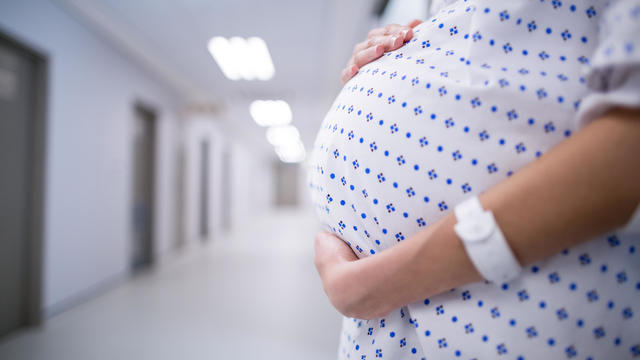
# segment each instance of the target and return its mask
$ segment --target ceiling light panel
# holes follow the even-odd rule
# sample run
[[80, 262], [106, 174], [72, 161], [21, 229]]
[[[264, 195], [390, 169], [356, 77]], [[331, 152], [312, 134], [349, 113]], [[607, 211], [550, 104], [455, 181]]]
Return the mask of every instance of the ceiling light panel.
[[268, 128], [266, 134], [267, 139], [269, 143], [276, 147], [290, 145], [300, 141], [299, 130], [298, 132], [297, 128], [291, 125], [286, 125], [284, 126], [276, 126]]
[[275, 147], [276, 154], [277, 154], [280, 160], [286, 163], [293, 163], [302, 162], [305, 158], [306, 154], [304, 146], [299, 139], [294, 142]]
[[210, 39], [208, 43], [207, 48], [225, 76], [231, 80], [260, 80], [264, 81], [269, 80], [275, 75], [275, 69], [268, 49], [264, 40], [258, 37], [251, 37], [247, 39], [239, 37], [233, 37], [229, 39], [217, 36]]
[[289, 104], [282, 100], [255, 100], [250, 105], [249, 110], [252, 117], [257, 124], [264, 127], [269, 126], [280, 126], [289, 124], [292, 120], [292, 113]]

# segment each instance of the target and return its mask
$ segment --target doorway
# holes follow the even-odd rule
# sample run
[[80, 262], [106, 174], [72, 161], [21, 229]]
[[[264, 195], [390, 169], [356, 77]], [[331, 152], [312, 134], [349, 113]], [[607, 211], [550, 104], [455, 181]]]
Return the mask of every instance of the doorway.
[[232, 187], [232, 169], [230, 149], [225, 149], [222, 154], [221, 158], [222, 162], [221, 167], [221, 200], [220, 223], [222, 231], [227, 233], [231, 228], [231, 222], [232, 194], [234, 190]]
[[152, 264], [153, 257], [154, 201], [154, 184], [155, 158], [156, 113], [148, 107], [138, 104], [134, 106], [133, 143], [133, 172], [132, 227], [132, 239], [131, 267], [135, 272]]
[[23, 327], [38, 324], [41, 320], [42, 297], [41, 297], [43, 185], [44, 181], [45, 97], [47, 59], [7, 35], [0, 33], [0, 294], [0, 337]]
[[276, 176], [276, 206], [281, 207], [288, 207], [297, 206], [299, 202], [298, 195], [298, 182], [299, 164], [294, 164], [278, 162], [275, 164]]

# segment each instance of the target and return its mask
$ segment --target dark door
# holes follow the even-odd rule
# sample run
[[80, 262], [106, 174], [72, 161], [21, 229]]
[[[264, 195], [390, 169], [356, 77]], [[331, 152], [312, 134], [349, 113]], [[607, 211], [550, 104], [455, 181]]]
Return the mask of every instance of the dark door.
[[209, 239], [210, 231], [209, 221], [210, 207], [210, 193], [209, 189], [210, 183], [210, 143], [208, 139], [203, 139], [200, 144], [200, 181], [199, 204], [199, 231], [200, 239], [204, 241]]
[[276, 171], [276, 206], [294, 206], [298, 205], [298, 199], [297, 194], [299, 165], [297, 164], [278, 162], [275, 167]]
[[37, 102], [37, 59], [23, 48], [0, 36], [0, 336], [26, 325], [28, 321], [29, 304], [33, 302], [30, 291], [31, 281], [30, 269], [33, 247], [30, 236], [33, 232], [33, 219], [30, 219], [34, 193], [34, 177], [39, 174], [34, 169], [36, 148], [36, 129], [35, 122]]
[[153, 231], [154, 205], [153, 201], [154, 185], [155, 113], [141, 106], [136, 106], [134, 120], [133, 171], [133, 223], [132, 268], [135, 270], [150, 264], [152, 260], [153, 248]]
[[222, 155], [221, 185], [222, 189], [221, 196], [221, 205], [220, 222], [221, 228], [225, 233], [231, 229], [231, 208], [232, 194], [234, 190], [231, 178], [232, 174], [231, 154], [229, 149], [226, 149]]

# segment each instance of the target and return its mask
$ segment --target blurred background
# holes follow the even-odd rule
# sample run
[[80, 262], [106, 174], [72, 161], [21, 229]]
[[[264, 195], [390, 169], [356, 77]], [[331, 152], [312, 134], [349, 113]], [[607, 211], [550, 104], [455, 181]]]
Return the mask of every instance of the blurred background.
[[410, 0], [308, 0], [0, 0], [0, 359], [328, 359], [336, 356], [341, 318], [326, 299], [313, 266], [312, 240], [319, 229], [307, 195], [305, 163], [322, 119], [341, 86], [339, 76], [355, 44], [363, 40], [370, 29], [383, 24], [427, 17], [427, 2]]

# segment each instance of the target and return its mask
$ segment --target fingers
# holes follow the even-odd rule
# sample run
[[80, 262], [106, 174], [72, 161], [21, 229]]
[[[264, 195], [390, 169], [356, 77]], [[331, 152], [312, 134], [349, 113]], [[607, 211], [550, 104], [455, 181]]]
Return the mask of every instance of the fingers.
[[395, 35], [378, 36], [370, 38], [365, 41], [358, 44], [354, 47], [353, 56], [362, 51], [377, 45], [381, 45], [384, 47], [384, 51], [389, 51], [394, 50], [398, 48], [402, 45], [405, 40], [402, 34], [393, 34]]
[[384, 27], [380, 28], [376, 28], [371, 30], [368, 35], [368, 37], [383, 36], [387, 35], [400, 34], [403, 30], [407, 30], [410, 28], [407, 26], [396, 24], [389, 24]]
[[356, 74], [361, 67], [381, 57], [385, 51], [391, 51], [401, 47], [404, 42], [403, 37], [393, 36], [388, 36], [384, 37], [378, 37], [369, 41], [362, 43], [357, 46], [358, 51], [354, 53], [348, 64], [347, 68], [344, 69], [341, 75], [341, 82], [344, 84]]
[[380, 45], [376, 45], [374, 46], [359, 52], [354, 57], [354, 64], [358, 69], [378, 58], [385, 52], [384, 46]]
[[341, 78], [343, 85], [356, 74], [360, 68], [378, 58], [384, 53], [384, 46], [380, 45], [376, 45], [359, 52], [351, 59], [347, 68], [342, 71]]
[[[354, 49], [354, 54], [372, 46], [380, 44], [385, 46], [385, 51], [391, 51], [396, 49], [403, 45], [403, 43], [409, 41], [413, 36], [413, 28], [422, 22], [419, 20], [413, 20], [407, 25], [391, 24], [384, 27], [371, 30], [366, 41], [363, 42], [356, 45]], [[394, 38], [399, 38], [402, 40], [397, 40]]]
[[366, 49], [374, 45], [374, 39], [377, 39], [378, 37], [374, 38], [371, 38], [364, 41], [355, 45], [352, 53], [352, 57], [354, 56], [361, 51]]
[[412, 28], [420, 24], [422, 21], [417, 19], [412, 21], [407, 25], [391, 24], [386, 26], [382, 28], [377, 28], [370, 31], [367, 38], [369, 39], [377, 37], [386, 36], [391, 36], [393, 35], [403, 37], [405, 42], [411, 39], [413, 35]]
[[407, 27], [409, 27], [409, 28], [405, 34], [404, 42], [408, 42], [413, 36], [413, 28], [422, 23], [422, 21], [417, 19], [414, 19], [408, 23]]
[[415, 19], [411, 21], [407, 24], [408, 27], [413, 28], [418, 25], [422, 23], [422, 20], [416, 19]]
[[321, 231], [316, 235], [314, 243], [314, 262], [316, 267], [321, 274], [326, 267], [338, 262], [345, 261], [350, 261], [354, 260], [355, 255], [349, 246], [341, 239], [333, 234], [325, 231]]
[[350, 63], [342, 72], [341, 76], [341, 80], [343, 84], [343, 85], [350, 79], [358, 72], [358, 68], [354, 65]]
[[[385, 44], [385, 48], [384, 51], [387, 52], [395, 50], [399, 48], [403, 45], [406, 40], [406, 38], [405, 40], [406, 34], [401, 34], [397, 36], [390, 36], [387, 40]], [[408, 33], [411, 33], [410, 29]]]
[[413, 28], [421, 23], [421, 20], [416, 19], [411, 21], [406, 25], [390, 24], [382, 28], [377, 28], [370, 31], [366, 40], [360, 43], [355, 46], [350, 60], [346, 68], [342, 71], [341, 78], [343, 85], [356, 74], [361, 67], [379, 58], [385, 52], [396, 50], [413, 37]]

